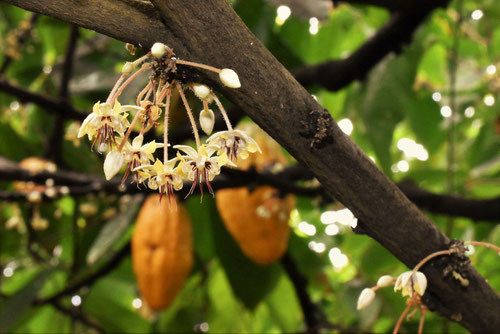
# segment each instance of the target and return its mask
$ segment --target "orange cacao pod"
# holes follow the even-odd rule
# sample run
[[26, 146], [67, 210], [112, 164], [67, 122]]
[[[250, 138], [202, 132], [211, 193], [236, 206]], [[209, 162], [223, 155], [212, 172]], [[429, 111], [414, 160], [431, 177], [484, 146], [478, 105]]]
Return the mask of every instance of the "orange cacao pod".
[[[237, 242], [245, 255], [257, 263], [266, 265], [276, 261], [283, 255], [287, 248], [290, 230], [289, 217], [295, 206], [295, 199], [293, 195], [288, 195], [284, 198], [279, 198], [277, 189], [267, 186], [258, 187], [250, 192], [247, 187], [219, 190], [216, 195], [216, 203], [222, 219], [229, 232]], [[255, 126], [243, 129], [254, 138], [262, 150], [262, 154], [255, 153], [245, 160], [237, 162], [244, 170], [252, 166], [260, 171], [271, 165], [286, 164], [286, 159], [281, 150], [280, 146], [266, 134]]]
[[160, 204], [159, 195], [152, 195], [147, 198], [139, 212], [132, 238], [132, 253], [133, 269], [137, 280], [140, 293], [143, 299], [152, 310], [160, 310], [169, 306], [173, 301], [189, 275], [193, 262], [193, 246], [191, 221], [186, 210], [174, 197], [171, 203], [165, 197]]
[[283, 199], [279, 198], [277, 189], [267, 186], [261, 186], [251, 192], [246, 188], [223, 189], [216, 193], [216, 203], [222, 219], [231, 234], [247, 257], [260, 264], [267, 265], [279, 259], [287, 249], [290, 227], [288, 222], [290, 213], [296, 205], [293, 195], [288, 195]]

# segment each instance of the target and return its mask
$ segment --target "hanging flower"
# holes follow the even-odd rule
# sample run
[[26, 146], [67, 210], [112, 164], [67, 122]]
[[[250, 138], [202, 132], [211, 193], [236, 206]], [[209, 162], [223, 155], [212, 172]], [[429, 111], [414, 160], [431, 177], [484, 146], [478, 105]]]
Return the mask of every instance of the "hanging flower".
[[427, 285], [427, 280], [425, 276], [422, 272], [416, 271], [407, 271], [402, 274], [397, 278], [394, 289], [395, 292], [401, 289], [403, 296], [412, 296], [415, 292], [422, 297], [425, 292]]
[[[154, 160], [153, 154], [157, 148], [160, 148], [164, 146], [164, 144], [153, 141], [143, 145], [143, 139], [144, 139], [142, 135], [138, 135], [138, 136], [134, 138], [131, 145], [127, 140], [124, 145], [122, 152], [124, 159], [125, 163], [127, 163], [127, 169], [123, 178], [122, 183], [126, 180], [130, 172], [135, 169], [142, 165], [147, 165]], [[137, 184], [139, 184], [139, 176], [137, 172], [134, 172]]]
[[236, 161], [238, 158], [245, 159], [249, 156], [249, 153], [261, 152], [261, 151], [256, 141], [243, 131], [239, 130], [229, 130], [225, 131], [221, 131], [216, 133], [207, 139], [207, 144], [210, 146], [217, 146], [219, 149], [218, 154], [220, 155], [224, 152], [232, 161]]
[[110, 104], [97, 102], [93, 108], [93, 112], [86, 117], [81, 126], [78, 133], [78, 139], [86, 134], [88, 135], [89, 140], [95, 138], [92, 144], [92, 149], [97, 141], [100, 148], [102, 144], [107, 144], [111, 147], [113, 143], [116, 144], [115, 136], [115, 132], [122, 136], [129, 126], [126, 114], [118, 101], [116, 101], [113, 108], [112, 108]]
[[187, 154], [184, 155], [178, 154], [178, 157], [181, 161], [179, 167], [184, 176], [189, 180], [193, 182], [190, 191], [186, 197], [192, 194], [197, 184], [199, 183], [201, 195], [203, 195], [203, 182], [205, 182], [210, 193], [214, 195], [213, 189], [210, 184], [214, 177], [220, 173], [220, 167], [227, 164], [234, 166], [236, 166], [229, 161], [225, 153], [219, 156], [213, 156], [219, 150], [219, 146], [209, 145], [202, 145], [198, 147], [198, 151], [189, 146], [183, 145], [177, 145], [173, 147]]
[[146, 179], [148, 179], [148, 187], [153, 190], [159, 190], [160, 195], [166, 194], [170, 199], [174, 192], [174, 190], [180, 190], [183, 186], [183, 182], [181, 177], [178, 172], [178, 167], [175, 166], [179, 160], [178, 158], [173, 158], [164, 163], [157, 159], [153, 165], [144, 165], [132, 170], [134, 172], [138, 172], [141, 182]]

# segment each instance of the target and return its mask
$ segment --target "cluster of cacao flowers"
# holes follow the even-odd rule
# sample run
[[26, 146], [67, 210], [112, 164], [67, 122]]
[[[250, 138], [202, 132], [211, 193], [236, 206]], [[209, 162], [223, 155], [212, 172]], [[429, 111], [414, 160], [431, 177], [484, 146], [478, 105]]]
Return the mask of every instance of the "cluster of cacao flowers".
[[[210, 183], [220, 172], [222, 166], [236, 167], [237, 158], [246, 159], [250, 154], [261, 150], [256, 142], [243, 131], [234, 129], [221, 102], [208, 86], [197, 83], [184, 83], [177, 73], [177, 65], [197, 67], [218, 73], [222, 84], [231, 88], [241, 87], [238, 75], [231, 69], [219, 69], [211, 66], [178, 59], [172, 49], [161, 43], [155, 43], [147, 54], [133, 62], [127, 62], [123, 67], [121, 75], [104, 103], [98, 102], [93, 106], [93, 111], [83, 122], [79, 130], [78, 137], [86, 135], [92, 142], [92, 150], [96, 147], [100, 154], [108, 151], [104, 164], [105, 179], [111, 180], [125, 165], [126, 169], [122, 184], [132, 172], [138, 185], [144, 184], [151, 189], [158, 190], [160, 194], [169, 196], [183, 187], [184, 181], [192, 181], [192, 186], [187, 195], [192, 194], [198, 184], [203, 195], [203, 182], [213, 196], [213, 190]], [[169, 159], [168, 127], [169, 111], [172, 94], [176, 89], [179, 93], [191, 124], [197, 148], [185, 145], [176, 145], [172, 147], [177, 150], [175, 157]], [[136, 105], [123, 105], [117, 100], [126, 87], [141, 74], [151, 69], [151, 75], [149, 81], [137, 96]], [[189, 88], [203, 103], [203, 109], [199, 114], [200, 128], [209, 136], [205, 143], [201, 143], [195, 119], [184, 93]], [[144, 144], [144, 133], [157, 125], [163, 111], [164, 143], [152, 141]], [[218, 106], [228, 130], [212, 133], [215, 116], [209, 105], [214, 102]], [[140, 133], [129, 143], [132, 129], [140, 123]], [[163, 160], [157, 159], [153, 155], [158, 148], [163, 148]], [[129, 122], [128, 115], [135, 112], [133, 119]]]

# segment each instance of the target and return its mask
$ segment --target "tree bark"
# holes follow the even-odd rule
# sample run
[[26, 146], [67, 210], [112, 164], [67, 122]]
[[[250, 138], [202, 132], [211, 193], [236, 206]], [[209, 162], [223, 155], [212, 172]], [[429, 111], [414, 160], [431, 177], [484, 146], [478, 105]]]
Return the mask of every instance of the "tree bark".
[[[221, 87], [213, 74], [193, 70], [193, 77], [212, 86], [241, 108], [258, 124], [281, 144], [298, 160], [310, 169], [330, 194], [352, 210], [361, 223], [359, 228], [383, 245], [405, 264], [412, 267], [430, 253], [449, 248], [450, 240], [421, 212], [402, 193], [372, 162], [351, 139], [342, 132], [331, 117], [254, 36], [224, 0], [152, 0], [158, 11], [147, 1], [71, 0], [7, 0], [7, 2], [29, 10], [52, 16], [108, 35], [124, 41], [147, 47], [159, 40], [174, 48], [179, 57], [220, 67], [232, 68], [239, 74], [242, 85], [238, 90]], [[459, 323], [472, 332], [494, 332], [500, 328], [500, 298], [474, 269], [465, 262], [453, 268], [471, 282], [467, 288], [443, 273], [451, 259], [441, 257], [424, 266], [422, 270], [427, 276], [429, 285], [423, 300], [430, 309]]]

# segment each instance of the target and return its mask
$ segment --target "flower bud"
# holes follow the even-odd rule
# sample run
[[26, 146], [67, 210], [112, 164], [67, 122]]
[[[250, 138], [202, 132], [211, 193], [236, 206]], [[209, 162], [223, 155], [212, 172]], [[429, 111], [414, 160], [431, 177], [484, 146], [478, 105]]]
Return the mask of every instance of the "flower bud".
[[152, 46], [151, 51], [152, 55], [158, 58], [161, 58], [165, 53], [167, 49], [166, 45], [162, 43], [158, 42]]
[[427, 286], [427, 280], [425, 276], [422, 272], [416, 271], [407, 271], [399, 276], [396, 280], [394, 290], [395, 292], [401, 289], [403, 296], [412, 296], [414, 292], [418, 293], [421, 297], [424, 294]]
[[370, 305], [373, 301], [375, 297], [375, 293], [372, 289], [368, 288], [364, 288], [366, 289], [363, 289], [358, 299], [357, 304], [357, 310], [360, 310], [365, 308]]
[[240, 88], [241, 86], [238, 75], [237, 74], [234, 70], [225, 68], [226, 69], [222, 69], [219, 73], [219, 77], [222, 83], [226, 86], [232, 88]]
[[123, 73], [129, 73], [133, 71], [134, 69], [134, 64], [133, 66], [132, 62], [127, 62], [123, 65], [121, 73], [122, 72]]
[[205, 85], [194, 83], [196, 84], [192, 84], [192, 88], [195, 95], [203, 101], [210, 103], [213, 101], [213, 97], [211, 95], [211, 91], [209, 87]]
[[390, 286], [392, 285], [394, 281], [393, 282], [393, 277], [389, 275], [384, 275], [380, 277], [377, 282], [377, 286], [381, 288]]
[[124, 162], [124, 158], [122, 154], [120, 152], [116, 151], [112, 151], [107, 154], [104, 164], [104, 170], [105, 176], [107, 181], [111, 179], [118, 173], [122, 166]]
[[200, 112], [199, 117], [199, 122], [202, 129], [207, 135], [210, 135], [213, 129], [214, 125], [214, 112], [210, 109], [204, 109]]

